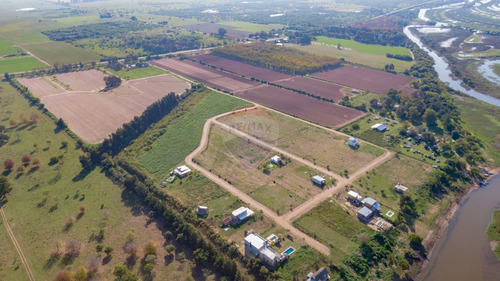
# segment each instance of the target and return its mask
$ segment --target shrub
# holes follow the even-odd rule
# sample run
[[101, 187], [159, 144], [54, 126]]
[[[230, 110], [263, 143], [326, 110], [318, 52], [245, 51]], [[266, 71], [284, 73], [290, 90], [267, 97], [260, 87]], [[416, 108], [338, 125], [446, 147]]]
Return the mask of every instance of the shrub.
[[97, 252], [102, 252], [103, 248], [104, 248], [103, 244], [97, 244], [95, 248]]
[[5, 170], [11, 171], [14, 167], [15, 163], [12, 159], [9, 158], [4, 161], [4, 166]]
[[157, 254], [158, 244], [156, 242], [152, 241], [148, 241], [144, 246], [143, 250], [145, 255], [155, 255]]
[[111, 246], [109, 246], [105, 248], [104, 251], [108, 256], [112, 253], [113, 249]]
[[23, 155], [21, 159], [22, 163], [27, 166], [28, 165], [31, 163], [31, 159], [30, 155]]

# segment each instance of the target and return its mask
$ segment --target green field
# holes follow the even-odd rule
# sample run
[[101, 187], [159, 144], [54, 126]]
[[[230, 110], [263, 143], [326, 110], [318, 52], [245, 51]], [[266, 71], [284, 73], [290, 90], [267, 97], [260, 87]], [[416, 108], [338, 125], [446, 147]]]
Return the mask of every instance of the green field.
[[124, 70], [116, 71], [110, 68], [106, 68], [106, 70], [111, 72], [125, 80], [130, 80], [148, 77], [160, 75], [168, 73], [168, 72], [160, 68], [156, 67], [147, 67], [143, 68], [136, 68], [128, 70], [122, 69]]
[[100, 60], [99, 56], [91, 52], [81, 48], [75, 47], [68, 43], [62, 42], [50, 42], [46, 43], [22, 46], [32, 53], [52, 65], [57, 64], [61, 64], [80, 63], [78, 62], [86, 63]]
[[500, 76], [500, 64], [494, 64], [492, 68], [493, 68], [493, 70], [496, 75]]
[[240, 21], [229, 21], [227, 22], [220, 22], [219, 24], [233, 27], [237, 30], [253, 33], [262, 32], [260, 31], [268, 32], [272, 30], [273, 29], [279, 29], [283, 27], [282, 25], [278, 24], [258, 24]]
[[[415, 62], [409, 62], [386, 57], [386, 53], [406, 55], [411, 55], [408, 49], [401, 47], [395, 47], [360, 43], [353, 40], [348, 40], [319, 36], [313, 44], [303, 46], [290, 44], [289, 46], [308, 52], [319, 55], [324, 55], [337, 58], [344, 58], [346, 61], [357, 64], [364, 65], [374, 68], [383, 69], [386, 64], [394, 64], [396, 72], [402, 72], [412, 66]], [[340, 43], [341, 49], [336, 46]]]
[[[487, 231], [486, 231], [492, 241], [496, 241], [500, 243], [500, 210], [495, 210], [493, 213], [491, 222], [488, 226]], [[499, 261], [500, 261], [500, 244], [498, 244], [494, 251]]]
[[199, 145], [204, 124], [209, 117], [238, 108], [250, 105], [250, 103], [219, 93], [206, 91], [205, 93], [196, 93], [187, 100], [183, 102], [187, 107], [190, 103], [195, 103], [194, 107], [189, 109], [181, 107], [176, 109], [177, 114], [170, 114], [175, 119], [166, 121], [163, 125], [167, 128], [154, 144], [149, 144], [146, 153], [139, 157], [139, 161], [149, 172], [158, 176], [163, 176], [174, 167], [178, 164], [183, 162], [185, 157]]
[[361, 233], [370, 233], [374, 231], [359, 222], [355, 214], [347, 211], [341, 207], [336, 202], [332, 202], [326, 200], [304, 215], [295, 220], [293, 224], [300, 229], [312, 237], [330, 247], [331, 253], [330, 259], [336, 262], [340, 262], [345, 254], [349, 254], [357, 248], [359, 244], [356, 240]]
[[[112, 271], [116, 265], [126, 263], [122, 248], [126, 242], [126, 232], [133, 230], [135, 234], [135, 242], [142, 247], [149, 240], [157, 241], [160, 245], [173, 243], [164, 239], [165, 226], [147, 223], [147, 211], [135, 201], [134, 195], [111, 182], [100, 169], [83, 172], [78, 158], [83, 152], [76, 148], [76, 142], [63, 132], [55, 133], [56, 127], [54, 121], [34, 108], [29, 106], [28, 101], [5, 82], [0, 82], [0, 107], [1, 125], [7, 127], [10, 138], [7, 144], [0, 147], [0, 161], [10, 158], [14, 160], [15, 166], [12, 172], [3, 172], [14, 187], [4, 205], [8, 221], [28, 261], [37, 280], [52, 280], [55, 274], [63, 268], [74, 270], [80, 266], [85, 266], [90, 258], [97, 256], [105, 259], [105, 254], [96, 253], [95, 246], [100, 243], [114, 248], [113, 253], [101, 267], [103, 279], [113, 279]], [[5, 229], [3, 223], [0, 228], [0, 280], [27, 280], [27, 276], [11, 243], [5, 236]], [[159, 247], [158, 256], [158, 265], [153, 269], [153, 273], [171, 280], [178, 275], [183, 278], [192, 272], [193, 263], [189, 260], [182, 262], [176, 260], [170, 261], [163, 247]], [[50, 258], [51, 252], [58, 241], [65, 242], [71, 239], [76, 239], [82, 243], [80, 254], [73, 258]], [[31, 164], [21, 171], [21, 156], [26, 155], [41, 159], [41, 166], [37, 169]], [[33, 113], [40, 117], [38, 124], [19, 124], [12, 127], [9, 120], [22, 121], [22, 115], [29, 118]], [[140, 261], [131, 266], [131, 270], [137, 273], [140, 267]], [[96, 237], [102, 228], [104, 235], [100, 238]], [[182, 245], [175, 244], [176, 248], [182, 253]], [[51, 157], [59, 158], [58, 162], [51, 161]], [[81, 205], [86, 208], [83, 214], [80, 210]], [[62, 142], [68, 143], [66, 148]], [[66, 223], [71, 219], [72, 224]], [[189, 252], [185, 255], [191, 257]]]
[[487, 157], [491, 159], [492, 164], [500, 165], [500, 148], [498, 145], [500, 142], [500, 108], [476, 100], [471, 98], [464, 98], [462, 99], [457, 99], [456, 103], [459, 107], [461, 117], [464, 121], [465, 128], [473, 132], [475, 136], [479, 137], [483, 143], [488, 144], [486, 147], [487, 153], [483, 154]]
[[64, 17], [52, 19], [59, 23], [65, 24], [78, 25], [89, 24], [98, 22], [103, 21], [108, 21], [110, 20], [102, 19], [98, 16], [100, 15], [95, 14], [95, 15], [75, 16]]
[[0, 37], [0, 56], [8, 55], [13, 54], [17, 54], [18, 52], [18, 48], [11, 46], [13, 45], [12, 43], [5, 40], [4, 38]]
[[19, 56], [2, 59], [0, 59], [0, 73], [10, 72], [8, 73], [16, 72], [25, 71], [42, 68], [48, 67], [48, 66], [39, 61], [35, 58], [26, 54], [25, 56]]

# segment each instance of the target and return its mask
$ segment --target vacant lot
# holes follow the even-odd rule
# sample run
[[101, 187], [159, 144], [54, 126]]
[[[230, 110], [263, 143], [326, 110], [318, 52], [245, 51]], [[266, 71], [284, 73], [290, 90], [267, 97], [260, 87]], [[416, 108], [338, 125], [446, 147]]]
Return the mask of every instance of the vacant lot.
[[229, 25], [218, 24], [210, 23], [201, 23], [203, 24], [182, 25], [182, 29], [189, 31], [199, 32], [208, 34], [213, 33], [217, 34], [219, 29], [219, 28], [223, 28], [227, 30], [226, 36], [231, 37], [233, 37], [239, 39], [244, 39], [249, 37], [247, 36], [251, 34], [251, 32], [240, 30]]
[[[184, 252], [183, 246], [164, 238], [163, 233], [170, 228], [152, 221], [145, 215], [148, 211], [136, 202], [133, 195], [113, 183], [98, 169], [83, 172], [78, 157], [84, 153], [77, 149], [75, 141], [63, 132], [54, 133], [56, 127], [53, 121], [35, 108], [30, 106], [27, 100], [5, 82], [0, 82], [0, 116], [9, 118], [0, 120], [0, 125], [6, 126], [11, 140], [0, 148], [0, 162], [10, 157], [15, 163], [15, 170], [10, 173], [5, 173], [13, 188], [3, 206], [9, 223], [30, 265], [36, 280], [53, 280], [56, 273], [64, 267], [74, 271], [80, 266], [86, 266], [92, 258], [99, 257], [100, 278], [112, 280], [114, 266], [127, 263], [123, 248], [127, 241], [127, 232], [135, 232], [131, 236], [139, 246], [139, 257], [143, 256], [142, 247], [149, 239], [159, 243], [157, 264], [152, 273], [168, 280], [182, 279], [192, 272], [193, 262], [191, 252], [186, 252], [187, 260], [182, 262], [171, 258], [167, 255], [163, 245], [174, 243], [177, 249], [176, 254]], [[6, 234], [4, 225], [0, 222], [0, 280], [28, 280], [27, 276], [18, 256]], [[64, 258], [64, 254], [58, 258], [51, 258], [51, 253], [59, 241], [63, 244], [71, 239], [75, 239], [83, 243], [78, 255], [73, 258]], [[17, 120], [20, 114], [29, 117], [33, 112], [39, 116], [39, 122], [35, 125], [30, 124], [11, 127], [8, 122], [10, 118]], [[31, 155], [31, 159], [40, 158], [42, 165], [35, 169], [32, 164], [27, 166], [24, 171], [17, 171], [23, 155]], [[105, 254], [96, 252], [95, 248], [98, 243], [115, 249], [107, 259]], [[137, 262], [131, 264], [131, 271], [138, 273], [141, 267], [140, 257]], [[104, 235], [100, 238], [96, 237], [102, 229]], [[57, 158], [59, 162], [51, 162], [51, 157]], [[81, 206], [85, 208], [84, 212], [79, 211]], [[66, 226], [68, 221], [72, 221], [71, 225]], [[67, 147], [62, 146], [63, 142], [67, 143]]]
[[300, 76], [293, 77], [293, 78], [282, 80], [275, 83], [286, 87], [304, 91], [311, 94], [317, 95], [324, 98], [331, 99], [335, 101], [339, 101], [347, 94], [343, 91], [344, 87], [332, 83]]
[[227, 71], [248, 77], [253, 77], [261, 80], [273, 82], [279, 80], [293, 77], [293, 76], [272, 70], [229, 59], [217, 56], [210, 54], [202, 54], [200, 55], [195, 55], [191, 56], [191, 58], [209, 65], [211, 65], [224, 70]]
[[22, 46], [38, 57], [52, 65], [57, 64], [85, 63], [95, 61], [99, 61], [100, 57], [94, 53], [93, 53], [82, 48], [75, 47], [69, 43], [61, 42], [48, 42], [44, 43], [29, 45]]
[[0, 37], [0, 56], [3, 56], [13, 54], [17, 54], [18, 52], [18, 48], [14, 47], [12, 43], [10, 42], [9, 42], [2, 37]]
[[274, 165], [269, 174], [263, 173], [261, 165], [269, 165], [268, 160], [273, 156], [274, 152], [247, 141], [217, 126], [213, 126], [210, 135], [208, 148], [195, 159], [200, 162], [202, 166], [209, 168], [211, 172], [221, 177], [279, 214], [285, 213], [322, 190], [311, 182], [311, 177], [317, 174], [317, 172], [299, 163], [292, 162], [280, 168]]
[[408, 194], [414, 194], [418, 191], [418, 186], [424, 181], [432, 170], [431, 165], [413, 159], [403, 155], [391, 159], [375, 169], [369, 172], [363, 177], [355, 181], [353, 185], [353, 189], [365, 197], [369, 196], [376, 199], [383, 205], [393, 210], [398, 210], [399, 199], [400, 195], [394, 191], [394, 186], [399, 183], [409, 188]]
[[349, 123], [365, 114], [361, 112], [350, 108], [344, 107], [299, 94], [295, 92], [266, 85], [253, 88], [235, 93], [240, 97], [267, 106], [286, 113], [330, 127], [339, 127], [343, 124]]
[[0, 73], [10, 72], [9, 73], [25, 71], [44, 68], [48, 66], [34, 58], [34, 57], [27, 55], [22, 56], [18, 56], [6, 58], [0, 58]]
[[330, 247], [331, 251], [331, 259], [336, 262], [340, 262], [344, 255], [352, 252], [358, 245], [356, 241], [362, 233], [369, 233], [373, 231], [358, 221], [354, 213], [346, 211], [335, 202], [330, 200], [323, 202], [307, 213], [294, 221], [294, 225], [309, 235], [321, 242]]
[[160, 59], [151, 63], [165, 69], [166, 69], [195, 80], [212, 85], [218, 88], [233, 92], [238, 90], [247, 89], [259, 85], [259, 83], [247, 80], [243, 78], [205, 67], [197, 63], [185, 60], [182, 61], [177, 59]]
[[347, 170], [351, 173], [365, 165], [383, 153], [382, 149], [373, 146], [367, 143], [362, 143], [359, 149], [355, 150], [348, 147], [347, 142], [348, 137], [331, 131], [308, 124], [296, 119], [291, 118], [285, 115], [260, 108], [259, 109], [230, 115], [218, 120], [220, 121], [266, 141], [310, 161], [315, 163], [320, 166], [327, 168], [337, 173]]
[[315, 79], [316, 78], [333, 82], [353, 88], [357, 88], [381, 94], [385, 94], [391, 88], [401, 91], [406, 94], [410, 94], [415, 90], [408, 86], [413, 80], [413, 78], [407, 76], [392, 74], [387, 72], [356, 66], [346, 66], [339, 68], [324, 72], [319, 72], [312, 75]]
[[[99, 88], [104, 88], [103, 73], [95, 70], [90, 70], [56, 75], [55, 77], [41, 77], [29, 79], [25, 78], [18, 80], [23, 84], [36, 96], [40, 98], [47, 108], [56, 116], [63, 119], [72, 131], [79, 135], [85, 142], [96, 143], [100, 142], [127, 122], [140, 115], [151, 104], [171, 92], [182, 93], [191, 86], [188, 83], [171, 76], [165, 75], [130, 81], [109, 92], [97, 92]], [[66, 91], [65, 88], [73, 91]]]
[[128, 69], [123, 69], [119, 71], [114, 71], [114, 70], [110, 68], [106, 68], [106, 70], [111, 72], [120, 77], [123, 79], [130, 80], [148, 77], [160, 75], [168, 73], [166, 71], [157, 67], [146, 67], [144, 68], [135, 68], [127, 70]]

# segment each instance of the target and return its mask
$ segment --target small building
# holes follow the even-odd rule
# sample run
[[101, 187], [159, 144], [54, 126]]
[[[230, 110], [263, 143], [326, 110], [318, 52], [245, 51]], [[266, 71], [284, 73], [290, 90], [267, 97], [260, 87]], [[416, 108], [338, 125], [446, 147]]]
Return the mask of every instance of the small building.
[[281, 163], [281, 159], [278, 155], [274, 155], [276, 156], [271, 157], [270, 162], [271, 160], [271, 163], [278, 165], [282, 164]]
[[362, 196], [355, 192], [351, 190], [348, 193], [348, 199], [352, 200], [355, 203], [360, 203], [362, 199]]
[[234, 224], [237, 224], [253, 216], [254, 214], [254, 212], [248, 208], [246, 207], [241, 207], [236, 210], [232, 212], [231, 216]]
[[201, 205], [197, 207], [196, 213], [199, 215], [208, 215], [209, 211], [207, 206], [201, 206]]
[[378, 123], [370, 127], [374, 130], [378, 132], [386, 132], [384, 131], [388, 130], [387, 126], [381, 123]]
[[175, 170], [175, 174], [180, 178], [182, 178], [190, 174], [191, 172], [191, 171], [187, 166], [183, 165], [178, 167]]
[[354, 137], [350, 137], [348, 140], [348, 145], [352, 148], [359, 148], [359, 141]]
[[357, 89], [351, 89], [351, 93], [355, 94], [359, 94], [360, 91]]
[[366, 207], [367, 207], [373, 211], [380, 211], [380, 204], [374, 199], [370, 197], [365, 197], [367, 198], [363, 199], [361, 203]]
[[408, 188], [403, 185], [399, 183], [395, 186], [395, 191], [399, 193], [405, 193], [407, 190], [408, 192]]
[[321, 176], [317, 175], [313, 177], [312, 178], [312, 182], [317, 185], [322, 186], [325, 184], [325, 179]]
[[316, 272], [315, 273], [311, 272], [307, 275], [307, 281], [325, 281], [330, 279], [330, 277], [326, 268], [324, 267], [322, 267]]
[[258, 257], [261, 251], [265, 248], [269, 247], [269, 243], [263, 238], [259, 235], [255, 234], [252, 233], [245, 237], [244, 241], [245, 249], [245, 256], [252, 258]]
[[274, 267], [277, 265], [278, 261], [278, 256], [276, 252], [271, 248], [270, 247], [266, 247], [260, 251], [259, 257], [263, 262], [272, 267]]
[[374, 213], [371, 209], [365, 206], [364, 205], [357, 213], [357, 215], [359, 219], [365, 222], [369, 222], [372, 218], [374, 214]]

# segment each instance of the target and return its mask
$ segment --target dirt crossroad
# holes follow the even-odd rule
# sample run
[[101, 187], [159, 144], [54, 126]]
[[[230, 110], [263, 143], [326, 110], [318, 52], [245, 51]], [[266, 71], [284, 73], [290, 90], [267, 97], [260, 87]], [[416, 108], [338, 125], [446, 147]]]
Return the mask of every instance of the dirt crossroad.
[[[336, 193], [340, 191], [347, 185], [351, 183], [363, 175], [368, 171], [380, 165], [392, 157], [393, 153], [388, 151], [351, 175], [350, 178], [344, 178], [337, 174], [315, 165], [311, 162], [284, 150], [278, 148], [273, 145], [261, 140], [218, 121], [216, 120], [222, 117], [239, 112], [254, 110], [257, 106], [251, 107], [225, 113], [215, 116], [207, 120], [204, 126], [199, 146], [185, 158], [185, 162], [222, 187], [232, 194], [248, 204], [252, 208], [256, 210], [260, 210], [277, 224], [289, 231], [293, 235], [298, 238], [302, 238], [308, 244], [320, 252], [326, 255], [330, 255], [330, 249], [323, 244], [299, 230], [292, 225], [293, 221]], [[326, 189], [300, 205], [286, 215], [280, 216], [270, 209], [247, 194], [220, 178], [203, 167], [194, 162], [193, 158], [206, 149], [208, 142], [210, 129], [213, 123], [237, 135], [266, 148], [276, 151], [283, 154], [292, 159], [337, 179], [336, 187]]]

